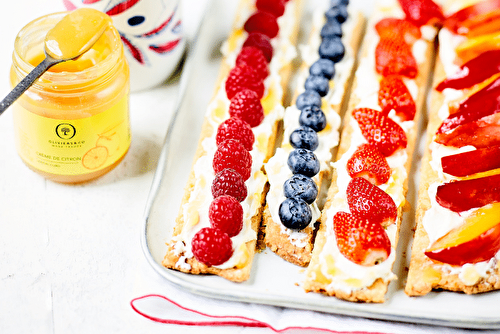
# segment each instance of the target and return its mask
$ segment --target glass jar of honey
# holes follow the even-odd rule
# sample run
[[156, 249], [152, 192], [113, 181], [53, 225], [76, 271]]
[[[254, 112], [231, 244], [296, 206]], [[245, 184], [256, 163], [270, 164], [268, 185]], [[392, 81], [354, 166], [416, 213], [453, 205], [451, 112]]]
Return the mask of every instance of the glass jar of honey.
[[[65, 183], [77, 183], [95, 179], [113, 169], [123, 158], [128, 150], [131, 141], [128, 104], [129, 94], [129, 68], [125, 58], [120, 36], [116, 29], [110, 24], [103, 34], [91, 48], [78, 58], [54, 65], [37, 80], [12, 106], [17, 150], [24, 163], [36, 172], [53, 181]], [[41, 17], [28, 24], [21, 30], [16, 38], [10, 77], [10, 81], [12, 88], [44, 59], [44, 40], [47, 32], [57, 24], [67, 13], [57, 13]]]

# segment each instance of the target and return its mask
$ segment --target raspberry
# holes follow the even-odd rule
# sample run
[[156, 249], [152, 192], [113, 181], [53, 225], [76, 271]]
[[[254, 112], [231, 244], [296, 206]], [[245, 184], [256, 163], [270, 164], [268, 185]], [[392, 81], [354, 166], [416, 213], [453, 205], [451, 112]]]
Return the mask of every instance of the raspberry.
[[249, 178], [251, 174], [251, 170], [252, 158], [250, 154], [238, 140], [228, 139], [221, 143], [218, 147], [215, 153], [213, 161], [213, 168], [216, 174], [217, 173], [225, 168], [229, 168], [233, 169], [242, 176], [245, 181]]
[[244, 89], [248, 89], [252, 90], [257, 93], [259, 99], [262, 98], [264, 91], [264, 86], [263, 82], [255, 70], [251, 67], [247, 65], [240, 65], [234, 67], [230, 72], [226, 80], [225, 87], [226, 92], [228, 99], [232, 99], [238, 92]]
[[236, 65], [247, 65], [253, 68], [257, 73], [261, 79], [265, 79], [269, 74], [268, 64], [263, 52], [258, 48], [254, 46], [248, 46], [242, 48], [236, 60]]
[[255, 139], [254, 135], [248, 123], [239, 118], [235, 117], [231, 117], [220, 124], [217, 130], [216, 139], [216, 144], [219, 145], [227, 139], [235, 139], [241, 142], [247, 151], [251, 151], [252, 150]]
[[248, 18], [244, 25], [244, 29], [249, 33], [254, 32], [258, 32], [262, 33], [270, 38], [273, 38], [277, 36], [279, 31], [279, 26], [277, 22], [276, 18], [273, 14], [263, 11], [257, 11]]
[[216, 174], [212, 184], [211, 188], [213, 199], [223, 195], [229, 195], [235, 198], [240, 202], [241, 202], [246, 198], [247, 194], [247, 189], [243, 180], [242, 176], [232, 169], [226, 168]]
[[216, 197], [211, 203], [209, 209], [209, 218], [212, 227], [226, 233], [230, 237], [236, 236], [242, 229], [243, 225], [243, 209], [238, 200], [231, 196], [227, 195]]
[[279, 17], [283, 15], [285, 10], [285, 1], [283, 0], [256, 0], [256, 6], [258, 10], [268, 12], [272, 14], [277, 17]]
[[258, 126], [264, 119], [264, 111], [261, 103], [259, 98], [255, 92], [251, 90], [245, 89], [236, 94], [231, 100], [229, 108], [229, 115], [232, 117], [236, 117], [241, 119], [247, 123], [252, 127]]
[[227, 261], [231, 256], [233, 252], [232, 247], [232, 241], [226, 233], [214, 228], [206, 227], [196, 233], [192, 240], [192, 251], [195, 259], [209, 266], [220, 265]]
[[248, 35], [248, 36], [243, 45], [243, 47], [252, 46], [254, 46], [260, 49], [263, 53], [268, 63], [271, 61], [273, 54], [273, 48], [270, 41], [270, 38], [264, 34], [257, 32], [253, 32]]

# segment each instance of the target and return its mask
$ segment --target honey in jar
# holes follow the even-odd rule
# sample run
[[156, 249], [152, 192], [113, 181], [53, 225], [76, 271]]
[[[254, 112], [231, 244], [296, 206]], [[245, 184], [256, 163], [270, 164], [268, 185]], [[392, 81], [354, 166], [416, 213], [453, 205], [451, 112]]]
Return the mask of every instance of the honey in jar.
[[[103, 13], [88, 9], [79, 9], [71, 15], [84, 15], [78, 19], [89, 24], [98, 24], [104, 31], [90, 49], [77, 58], [50, 67], [12, 106], [13, 111], [16, 146], [19, 155], [29, 168], [51, 180], [64, 183], [76, 183], [88, 181], [103, 175], [113, 169], [124, 157], [130, 145], [131, 140], [129, 118], [129, 71], [120, 36], [108, 17]], [[44, 47], [46, 37], [59, 41], [60, 45], [52, 45], [48, 53], [56, 56], [78, 51], [78, 39], [86, 39], [85, 33], [90, 27], [81, 26], [80, 36], [78, 30], [63, 31], [63, 36], [52, 36], [49, 32], [69, 13], [65, 12], [47, 15], [39, 18], [26, 25], [19, 33], [16, 39], [10, 76], [10, 81], [12, 88], [45, 58]]]

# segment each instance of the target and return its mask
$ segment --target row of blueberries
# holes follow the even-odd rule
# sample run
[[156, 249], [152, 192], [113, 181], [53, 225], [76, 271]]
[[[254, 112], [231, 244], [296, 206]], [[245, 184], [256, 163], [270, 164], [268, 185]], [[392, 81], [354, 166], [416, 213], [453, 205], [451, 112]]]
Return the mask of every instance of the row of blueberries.
[[325, 13], [326, 22], [321, 29], [321, 42], [318, 52], [320, 58], [309, 68], [309, 75], [304, 84], [305, 91], [299, 95], [296, 101], [296, 106], [300, 111], [299, 121], [300, 127], [294, 130], [290, 136], [290, 143], [294, 149], [289, 155], [287, 163], [293, 174], [284, 184], [283, 188], [286, 199], [280, 204], [279, 211], [280, 220], [285, 227], [296, 230], [301, 230], [308, 226], [312, 219], [312, 212], [309, 205], [315, 201], [318, 194], [318, 187], [312, 178], [320, 171], [320, 163], [313, 151], [318, 147], [319, 143], [317, 132], [321, 131], [328, 125], [324, 112], [320, 109], [322, 104], [321, 98], [327, 95], [329, 90], [329, 82], [335, 75], [335, 64], [343, 59], [345, 50], [342, 40], [342, 24], [348, 19], [347, 7], [349, 0], [331, 0], [330, 7]]

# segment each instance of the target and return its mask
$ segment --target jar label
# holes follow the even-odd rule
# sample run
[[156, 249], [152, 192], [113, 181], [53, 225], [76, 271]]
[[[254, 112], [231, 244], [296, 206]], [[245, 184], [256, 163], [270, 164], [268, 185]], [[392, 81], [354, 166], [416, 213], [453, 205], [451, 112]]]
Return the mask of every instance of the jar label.
[[14, 110], [14, 122], [16, 130], [16, 142], [18, 153], [24, 161], [33, 167], [45, 172], [60, 175], [79, 175], [97, 171], [106, 168], [120, 159], [128, 150], [131, 140], [128, 110], [128, 97], [126, 94], [121, 100], [108, 110], [86, 118], [67, 120], [48, 118], [28, 111], [18, 104]]

